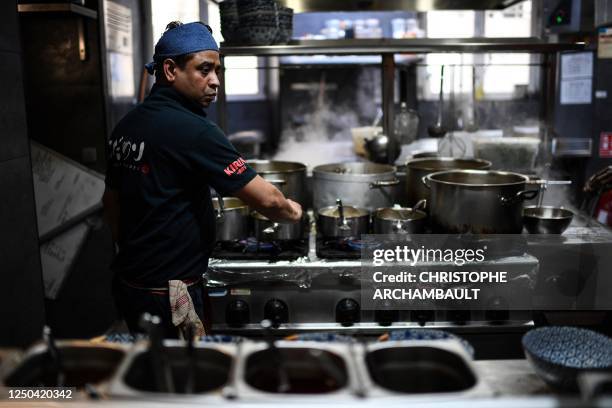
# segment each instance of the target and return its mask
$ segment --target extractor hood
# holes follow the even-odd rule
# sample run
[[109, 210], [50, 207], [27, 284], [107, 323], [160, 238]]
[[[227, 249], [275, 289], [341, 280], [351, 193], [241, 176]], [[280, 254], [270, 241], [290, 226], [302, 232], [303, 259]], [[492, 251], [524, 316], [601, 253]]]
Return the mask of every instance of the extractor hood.
[[503, 9], [507, 7], [521, 2], [523, 0], [280, 0], [284, 5], [293, 9], [296, 13], [303, 12], [330, 11], [396, 11], [400, 10], [415, 11], [446, 10], [488, 10]]

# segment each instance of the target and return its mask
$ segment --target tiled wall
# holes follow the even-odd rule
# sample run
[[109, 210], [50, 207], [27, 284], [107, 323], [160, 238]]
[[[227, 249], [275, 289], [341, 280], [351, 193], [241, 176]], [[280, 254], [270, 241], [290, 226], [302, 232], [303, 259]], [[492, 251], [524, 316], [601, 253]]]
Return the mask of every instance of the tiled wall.
[[39, 254], [32, 177], [26, 121], [20, 40], [18, 24], [16, 1], [2, 1], [0, 5], [0, 85], [0, 97], [0, 321], [2, 325], [0, 332], [0, 346], [15, 346], [26, 345], [40, 337], [44, 320], [43, 288]]

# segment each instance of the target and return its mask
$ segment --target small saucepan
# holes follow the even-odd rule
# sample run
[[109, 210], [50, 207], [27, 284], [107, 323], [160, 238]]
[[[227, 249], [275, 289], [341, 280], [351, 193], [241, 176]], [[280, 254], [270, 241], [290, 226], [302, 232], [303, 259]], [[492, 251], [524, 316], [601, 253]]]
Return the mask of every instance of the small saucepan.
[[526, 230], [532, 234], [562, 234], [569, 226], [573, 218], [573, 212], [567, 209], [549, 206], [529, 206], [524, 208], [523, 213], [523, 223]]
[[324, 238], [354, 237], [358, 238], [363, 234], [367, 234], [369, 229], [370, 215], [368, 210], [361, 208], [343, 205], [341, 200], [337, 199], [335, 206], [330, 206], [319, 209], [317, 220], [317, 230]]
[[426, 223], [427, 214], [419, 208], [424, 208], [426, 204], [426, 200], [422, 199], [412, 208], [396, 206], [389, 208], [381, 208], [375, 211], [372, 216], [373, 222], [373, 232], [376, 234], [403, 234], [420, 233], [424, 231]]
[[250, 223], [248, 206], [238, 198], [232, 197], [223, 197], [221, 200], [216, 197], [212, 199], [213, 205], [216, 215], [216, 237], [217, 241], [231, 241], [245, 239], [249, 236], [249, 229]]
[[294, 223], [280, 223], [272, 221], [258, 212], [254, 212], [250, 215], [253, 219], [255, 236], [258, 241], [285, 241], [298, 240], [304, 238], [304, 233], [306, 221], [304, 217], [300, 222]]

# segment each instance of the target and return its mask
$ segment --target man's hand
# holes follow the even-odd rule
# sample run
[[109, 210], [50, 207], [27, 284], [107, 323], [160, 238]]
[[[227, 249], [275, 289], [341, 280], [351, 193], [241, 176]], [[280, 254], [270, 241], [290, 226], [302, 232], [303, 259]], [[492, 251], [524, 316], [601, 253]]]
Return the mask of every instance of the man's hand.
[[275, 222], [298, 222], [302, 216], [302, 210], [301, 205], [284, 197], [280, 190], [260, 176], [258, 175], [241, 189], [233, 193], [237, 197], [247, 204], [251, 209], [255, 210], [266, 217]]
[[290, 199], [286, 199], [289, 204], [293, 212], [292, 221], [297, 222], [301, 220], [303, 212], [300, 204]]
[[597, 172], [589, 178], [585, 185], [583, 190], [588, 193], [597, 191], [603, 188], [608, 185], [612, 184], [612, 166], [608, 166], [603, 169]]

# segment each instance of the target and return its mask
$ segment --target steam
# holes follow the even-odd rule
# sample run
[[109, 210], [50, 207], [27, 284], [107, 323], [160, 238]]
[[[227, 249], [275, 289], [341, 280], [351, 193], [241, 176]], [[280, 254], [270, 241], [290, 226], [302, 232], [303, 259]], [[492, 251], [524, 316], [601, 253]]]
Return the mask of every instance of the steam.
[[341, 103], [332, 102], [326, 95], [332, 87], [328, 86], [324, 72], [321, 76], [317, 89], [312, 91], [307, 99], [316, 103], [303, 103], [287, 110], [291, 117], [299, 117], [299, 123], [285, 123], [281, 133], [281, 142], [277, 152], [273, 159], [301, 162], [307, 166], [309, 172], [317, 165], [358, 160], [353, 148], [351, 128], [368, 125], [370, 120], [376, 116], [377, 106], [375, 102], [377, 94], [375, 90], [380, 89], [378, 76], [378, 82], [374, 70], [362, 69], [357, 80], [361, 84], [349, 98], [342, 98]]

